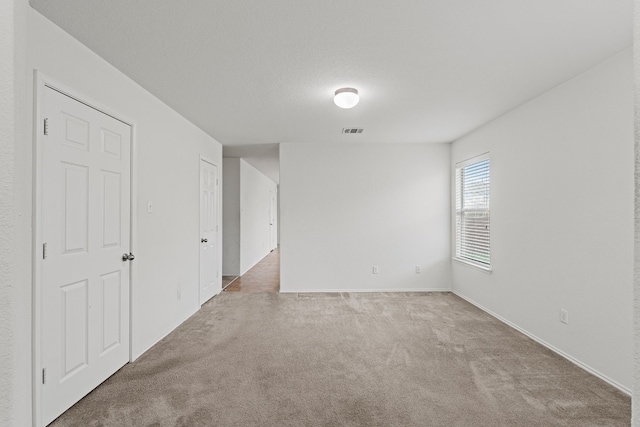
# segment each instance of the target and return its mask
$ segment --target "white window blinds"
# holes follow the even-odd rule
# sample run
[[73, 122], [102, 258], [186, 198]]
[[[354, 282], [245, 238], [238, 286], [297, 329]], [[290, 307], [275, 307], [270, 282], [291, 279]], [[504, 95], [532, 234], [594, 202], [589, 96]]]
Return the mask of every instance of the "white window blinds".
[[484, 268], [490, 268], [491, 263], [490, 250], [490, 161], [487, 153], [456, 165], [455, 174], [456, 210], [455, 257], [463, 261], [478, 265]]

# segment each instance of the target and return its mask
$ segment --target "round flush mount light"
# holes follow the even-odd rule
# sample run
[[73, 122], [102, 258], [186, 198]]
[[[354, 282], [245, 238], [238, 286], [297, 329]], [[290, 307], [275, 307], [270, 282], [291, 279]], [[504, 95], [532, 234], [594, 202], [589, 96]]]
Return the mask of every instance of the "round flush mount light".
[[357, 90], [353, 88], [342, 88], [335, 91], [334, 102], [337, 106], [344, 109], [348, 109], [353, 107], [358, 104], [359, 100], [359, 96]]

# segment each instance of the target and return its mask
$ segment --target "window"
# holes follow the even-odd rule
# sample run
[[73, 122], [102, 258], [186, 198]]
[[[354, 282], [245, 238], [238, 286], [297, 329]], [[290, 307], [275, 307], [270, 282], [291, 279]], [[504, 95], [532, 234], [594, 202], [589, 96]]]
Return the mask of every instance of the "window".
[[490, 269], [491, 264], [490, 249], [490, 162], [488, 153], [457, 164], [455, 170], [455, 209], [456, 213], [455, 224], [455, 259], [471, 264], [484, 269]]

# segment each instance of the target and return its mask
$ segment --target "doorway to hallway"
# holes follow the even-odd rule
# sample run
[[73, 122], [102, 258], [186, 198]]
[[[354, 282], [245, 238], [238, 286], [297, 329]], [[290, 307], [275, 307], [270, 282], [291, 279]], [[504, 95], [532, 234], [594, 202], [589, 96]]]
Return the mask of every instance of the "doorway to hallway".
[[279, 292], [280, 288], [280, 258], [279, 247], [272, 251], [253, 267], [243, 275], [233, 280], [224, 290], [226, 292]]

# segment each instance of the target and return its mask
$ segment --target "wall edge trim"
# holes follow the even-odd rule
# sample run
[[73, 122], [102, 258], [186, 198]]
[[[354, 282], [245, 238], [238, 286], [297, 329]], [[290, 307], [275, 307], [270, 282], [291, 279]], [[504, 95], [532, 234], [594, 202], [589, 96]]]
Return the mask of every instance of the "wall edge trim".
[[510, 327], [516, 330], [569, 361], [580, 368], [602, 380], [630, 397], [632, 396], [632, 392], [630, 388], [626, 387], [579, 360], [541, 339], [535, 335], [522, 328], [510, 321], [486, 308], [473, 300], [461, 294], [455, 290], [450, 291], [455, 295], [466, 301], [495, 318]]
[[137, 354], [133, 354], [132, 360], [128, 363], [133, 363], [140, 357], [152, 348], [169, 335], [173, 332], [187, 320], [195, 314], [200, 310], [201, 306], [199, 305], [196, 310], [188, 313], [187, 315], [177, 322], [177, 324], [169, 330], [169, 331], [162, 335], [155, 341]]
[[340, 289], [330, 288], [325, 289], [319, 288], [312, 288], [310, 289], [297, 289], [293, 290], [281, 289], [279, 293], [372, 293], [393, 292], [397, 293], [414, 292], [452, 292], [452, 288], [396, 288], [362, 289], [358, 289], [338, 288]]

